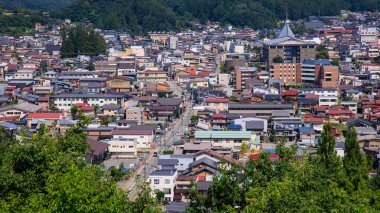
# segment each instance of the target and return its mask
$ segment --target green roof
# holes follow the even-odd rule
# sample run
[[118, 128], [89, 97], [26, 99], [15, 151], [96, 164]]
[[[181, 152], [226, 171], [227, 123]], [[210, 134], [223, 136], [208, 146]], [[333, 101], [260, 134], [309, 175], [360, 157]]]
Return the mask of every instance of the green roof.
[[251, 132], [249, 131], [196, 131], [195, 134], [195, 138], [214, 138], [212, 139], [219, 138], [240, 139], [245, 138], [250, 139], [251, 137]]

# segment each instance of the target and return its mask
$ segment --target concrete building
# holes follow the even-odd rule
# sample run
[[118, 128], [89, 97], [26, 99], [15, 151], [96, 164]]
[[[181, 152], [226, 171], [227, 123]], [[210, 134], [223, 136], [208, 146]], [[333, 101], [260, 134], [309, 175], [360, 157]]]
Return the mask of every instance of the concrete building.
[[263, 54], [264, 59], [267, 63], [267, 67], [270, 68], [274, 64], [273, 59], [278, 56], [282, 58], [285, 63], [293, 64], [297, 64], [301, 63], [306, 59], [314, 59], [316, 55], [315, 46], [316, 48], [316, 43], [312, 42], [304, 41], [296, 38], [289, 26], [290, 22], [286, 21], [285, 25], [281, 30], [276, 39], [271, 40], [264, 43]]
[[232, 85], [234, 85], [236, 90], [241, 90], [245, 89], [245, 81], [249, 79], [254, 79], [257, 71], [257, 68], [253, 67], [238, 67], [238, 68], [231, 72], [231, 81]]
[[195, 134], [195, 143], [211, 143], [212, 148], [218, 147], [229, 148], [230, 148], [232, 152], [240, 152], [242, 144], [244, 143], [248, 145], [249, 145], [251, 141], [252, 135], [250, 131], [196, 131]]
[[272, 79], [279, 80], [280, 80], [282, 84], [289, 85], [300, 84], [302, 83], [301, 72], [301, 68], [302, 68], [301, 64], [291, 64], [281, 63], [277, 63], [273, 65], [272, 74]]
[[377, 44], [378, 40], [378, 29], [375, 27], [365, 27], [361, 26], [360, 28], [359, 26], [359, 39], [361, 44]]
[[156, 192], [160, 191], [164, 192], [164, 200], [167, 202], [173, 201], [174, 195], [174, 189], [176, 185], [175, 179], [176, 181], [178, 174], [177, 170], [157, 170], [151, 172], [148, 178], [148, 182], [150, 186], [150, 189], [152, 189], [152, 196], [156, 196]]

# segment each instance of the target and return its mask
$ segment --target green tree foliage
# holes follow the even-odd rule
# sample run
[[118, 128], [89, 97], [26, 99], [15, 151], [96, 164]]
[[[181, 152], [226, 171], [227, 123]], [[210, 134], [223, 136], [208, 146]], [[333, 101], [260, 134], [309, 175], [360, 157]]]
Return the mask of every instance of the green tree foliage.
[[243, 171], [232, 169], [228, 171], [223, 171], [220, 176], [215, 177], [211, 187], [204, 197], [200, 196], [193, 187], [189, 193], [191, 199], [189, 212], [206, 212], [210, 211], [217, 212], [376, 212], [380, 211], [380, 175], [372, 179], [361, 178], [362, 184], [358, 187], [353, 187], [358, 178], [367, 174], [368, 170], [355, 172], [351, 169], [347, 170], [348, 166], [352, 168], [360, 167], [363, 163], [359, 154], [354, 131], [349, 130], [346, 143], [350, 143], [346, 155], [347, 159], [357, 158], [356, 162], [347, 163], [334, 153], [334, 137], [332, 136], [331, 125], [327, 124], [323, 129], [317, 156], [306, 155], [305, 157], [296, 157], [295, 147], [286, 147], [283, 139], [278, 143], [277, 148], [280, 159], [273, 161], [266, 152], [261, 154], [258, 159], [247, 163]]
[[72, 0], [0, 0], [0, 5], [1, 5], [6, 8], [11, 9], [19, 8], [36, 9], [53, 9], [62, 7], [67, 6], [74, 1]]
[[355, 129], [352, 125], [347, 131], [347, 135], [345, 141], [345, 155], [343, 161], [345, 170], [347, 175], [351, 180], [351, 181], [355, 188], [362, 187], [368, 177], [368, 166], [366, 160], [366, 159], [362, 154], [360, 150], [360, 147], [357, 138], [357, 134]]
[[198, 120], [198, 116], [194, 115], [192, 115], [190, 120], [191, 120], [192, 123], [196, 123]]
[[76, 117], [78, 112], [79, 112], [79, 107], [76, 105], [72, 105], [70, 109], [71, 116], [74, 118]]
[[29, 139], [23, 136], [23, 144], [13, 138], [5, 137], [6, 131], [0, 131], [0, 212], [159, 212], [155, 200], [150, 195], [150, 191], [144, 188], [141, 193], [142, 197], [138, 198], [134, 203], [129, 201], [126, 192], [117, 189], [115, 179], [111, 176], [100, 166], [87, 164], [84, 159], [88, 147], [85, 134], [77, 130], [77, 128], [69, 129], [64, 136], [54, 138], [49, 135], [50, 130], [46, 127], [45, 130]]
[[284, 63], [284, 60], [281, 56], [277, 55], [277, 56], [273, 58], [273, 63]]
[[90, 55], [92, 56], [106, 53], [106, 44], [104, 39], [101, 35], [97, 33], [92, 29], [88, 28], [84, 28], [80, 26], [76, 26], [74, 27], [68, 28], [62, 30], [62, 39], [61, 56], [64, 58], [71, 57], [75, 57], [81, 54], [86, 55]]
[[305, 1], [295, 0], [257, 0], [253, 1], [239, 0], [147, 0], [143, 1], [133, 0], [122, 0], [118, 1], [100, 0], [83, 0], [76, 1], [70, 6], [62, 10], [57, 10], [55, 15], [62, 18], [70, 18], [77, 21], [89, 20], [99, 27], [107, 29], [119, 29], [128, 30], [132, 33], [142, 33], [152, 31], [164, 31], [182, 29], [191, 27], [190, 21], [196, 19], [203, 23], [209, 20], [242, 27], [247, 26], [257, 28], [267, 28], [276, 27], [278, 19], [283, 20], [287, 17], [291, 19], [305, 18], [314, 15], [337, 15], [341, 9], [364, 10], [374, 11], [379, 10], [379, 6], [375, 0], [363, 0], [359, 1], [345, 0], [309, 0]]
[[4, 11], [0, 9], [0, 33], [3, 34], [9, 34], [7, 35], [18, 37], [22, 35], [33, 35], [34, 31], [34, 24], [38, 22], [42, 24], [47, 24], [49, 21], [49, 19], [42, 16], [41, 13], [34, 11], [19, 10], [11, 11]]
[[68, 212], [115, 211], [126, 211], [129, 206], [129, 202], [125, 193], [117, 190], [114, 182], [108, 180], [107, 175], [99, 166], [93, 166], [86, 163], [83, 159], [87, 146], [85, 139], [79, 135], [69, 130], [66, 135], [58, 138], [52, 138], [46, 131], [42, 134], [36, 134], [30, 139], [24, 139], [22, 144], [15, 140], [11, 140], [3, 141], [0, 145], [0, 212], [26, 212], [30, 211], [49, 212]]
[[316, 50], [317, 51], [316, 58], [319, 59], [329, 59], [329, 56], [325, 45], [317, 45]]

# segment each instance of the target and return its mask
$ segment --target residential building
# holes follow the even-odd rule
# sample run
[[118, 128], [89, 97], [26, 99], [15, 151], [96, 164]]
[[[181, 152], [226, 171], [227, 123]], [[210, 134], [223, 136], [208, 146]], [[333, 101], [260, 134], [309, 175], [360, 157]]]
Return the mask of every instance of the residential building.
[[195, 143], [206, 143], [211, 142], [212, 148], [215, 147], [220, 147], [227, 148], [231, 149], [232, 152], [240, 152], [242, 144], [245, 143], [249, 145], [251, 141], [252, 135], [250, 131], [239, 131], [241, 132], [235, 131], [196, 131], [195, 134]]
[[152, 191], [152, 196], [156, 196], [154, 195], [159, 191], [165, 192], [164, 193], [164, 200], [167, 202], [173, 201], [174, 197], [174, 191], [176, 184], [176, 180], [178, 176], [178, 174], [177, 170], [156, 170], [151, 172], [148, 178], [148, 182]]
[[[135, 147], [138, 151], [142, 151], [146, 149], [150, 149], [154, 138], [154, 132], [150, 130], [134, 130], [116, 129], [111, 132], [112, 137], [114, 140], [127, 141], [129, 150], [129, 146], [133, 146], [130, 144], [136, 144]], [[132, 140], [136, 140], [133, 143]], [[126, 149], [128, 148], [126, 147], [122, 147]]]

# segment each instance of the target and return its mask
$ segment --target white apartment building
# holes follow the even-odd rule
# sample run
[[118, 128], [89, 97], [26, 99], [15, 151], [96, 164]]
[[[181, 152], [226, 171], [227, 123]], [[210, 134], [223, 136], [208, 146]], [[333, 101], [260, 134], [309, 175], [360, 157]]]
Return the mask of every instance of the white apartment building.
[[230, 148], [234, 152], [238, 152], [241, 150], [241, 146], [244, 142], [248, 145], [250, 144], [252, 137], [252, 133], [249, 131], [196, 131], [195, 134], [195, 143], [204, 143], [211, 142], [212, 147], [217, 147]]
[[149, 130], [134, 130], [116, 129], [118, 130], [113, 130], [111, 133], [113, 137], [113, 140], [121, 140], [119, 141], [128, 140], [126, 139], [131, 140], [131, 139], [136, 140], [136, 144], [135, 146], [138, 152], [139, 151], [144, 151], [144, 149], [150, 149], [151, 147], [151, 143], [152, 143], [154, 139], [154, 135], [153, 131]]
[[94, 106], [99, 105], [97, 106], [102, 107], [104, 105], [110, 105], [115, 104], [121, 106], [123, 109], [124, 105], [124, 96], [122, 95], [110, 94], [75, 94], [72, 93], [68, 94], [63, 94], [57, 95], [52, 97], [53, 105], [59, 109], [60, 110], [68, 111], [70, 110], [72, 105], [83, 103], [84, 103], [90, 106]]
[[330, 96], [337, 97], [338, 95], [338, 91], [334, 89], [330, 89], [314, 88], [309, 88], [305, 89], [301, 89], [300, 92], [305, 95], [310, 94], [314, 94], [320, 96]]
[[338, 97], [336, 96], [319, 96], [319, 105], [322, 106], [333, 106], [338, 104]]
[[373, 43], [377, 44], [378, 40], [378, 29], [375, 27], [361, 27], [363, 26], [359, 27], [359, 33], [360, 43], [362, 44], [366, 44]]
[[137, 143], [137, 139], [133, 138], [117, 138], [117, 136], [114, 136], [111, 140], [107, 141], [106, 141], [109, 145], [108, 149], [110, 153], [113, 157], [129, 158], [133, 158], [137, 157], [137, 147], [136, 149]]
[[33, 79], [34, 71], [32, 70], [18, 70], [14, 75], [13, 79]]
[[174, 195], [174, 189], [176, 184], [175, 180], [177, 179], [178, 175], [178, 174], [177, 170], [158, 170], [156, 171], [152, 171], [148, 178], [148, 182], [152, 191], [152, 196], [155, 196], [158, 191], [160, 191], [164, 192], [164, 200], [168, 202], [173, 201]]

